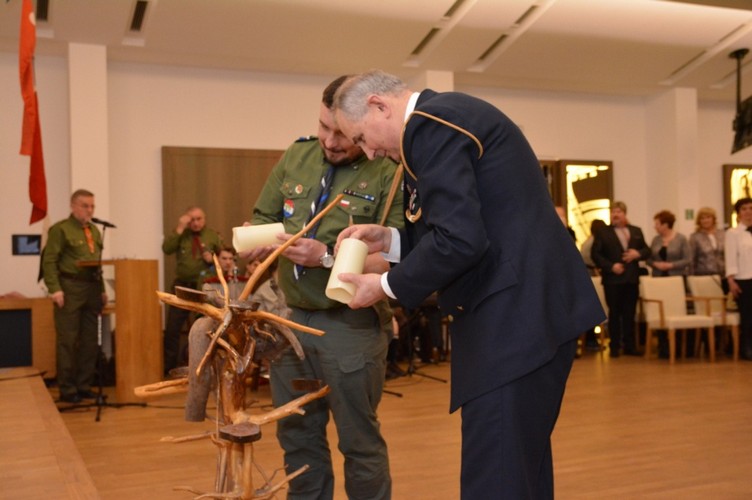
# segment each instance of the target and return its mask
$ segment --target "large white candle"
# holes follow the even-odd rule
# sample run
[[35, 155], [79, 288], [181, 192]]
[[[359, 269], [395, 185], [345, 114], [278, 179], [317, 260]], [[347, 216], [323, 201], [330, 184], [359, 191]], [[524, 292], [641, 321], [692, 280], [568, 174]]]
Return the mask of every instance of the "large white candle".
[[258, 247], [279, 244], [283, 243], [275, 237], [276, 235], [285, 232], [284, 227], [282, 223], [273, 223], [260, 225], [242, 226], [233, 228], [233, 246], [237, 252], [242, 252], [249, 251]]
[[347, 273], [362, 274], [368, 252], [368, 246], [362, 241], [357, 239], [345, 238], [340, 244], [325, 292], [326, 296], [329, 298], [346, 304], [350, 302], [355, 294], [356, 288], [354, 284], [341, 282], [338, 278], [339, 273]]

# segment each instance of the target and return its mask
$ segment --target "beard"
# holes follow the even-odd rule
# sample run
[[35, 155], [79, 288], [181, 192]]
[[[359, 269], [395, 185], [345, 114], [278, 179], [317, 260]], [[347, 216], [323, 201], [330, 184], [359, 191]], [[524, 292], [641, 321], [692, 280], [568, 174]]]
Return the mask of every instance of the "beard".
[[364, 153], [361, 151], [354, 153], [349, 154], [345, 151], [335, 151], [323, 149], [326, 160], [333, 166], [337, 167], [351, 164], [363, 157]]

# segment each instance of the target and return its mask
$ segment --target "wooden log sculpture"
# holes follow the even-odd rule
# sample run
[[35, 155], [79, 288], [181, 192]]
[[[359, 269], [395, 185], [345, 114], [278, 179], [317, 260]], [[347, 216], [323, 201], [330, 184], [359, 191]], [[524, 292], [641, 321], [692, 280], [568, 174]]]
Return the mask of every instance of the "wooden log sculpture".
[[[190, 421], [203, 421], [206, 417], [206, 404], [211, 390], [216, 388], [217, 402], [217, 429], [213, 432], [194, 436], [164, 439], [175, 443], [193, 439], [211, 438], [218, 448], [217, 469], [214, 492], [200, 492], [190, 487], [177, 488], [197, 494], [197, 498], [226, 498], [253, 499], [270, 498], [296, 476], [302, 474], [308, 467], [303, 467], [284, 476], [273, 484], [274, 476], [267, 476], [261, 467], [253, 461], [253, 443], [262, 436], [259, 426], [278, 420], [294, 413], [304, 414], [303, 406], [309, 402], [325, 396], [329, 391], [328, 385], [310, 392], [285, 405], [260, 415], [251, 413], [246, 407], [246, 381], [262, 362], [276, 359], [286, 348], [293, 348], [300, 358], [305, 355], [292, 330], [323, 336], [323, 331], [300, 325], [285, 318], [286, 307], [283, 300], [278, 301], [280, 307], [272, 311], [259, 309], [261, 302], [252, 296], [259, 279], [278, 256], [312, 227], [342, 199], [340, 194], [299, 232], [275, 250], [256, 268], [237, 300], [231, 301], [228, 286], [221, 271], [218, 275], [224, 294], [218, 299], [222, 304], [211, 303], [204, 293], [188, 289], [177, 290], [175, 295], [157, 291], [158, 299], [169, 305], [197, 312], [204, 315], [194, 323], [189, 334], [189, 366], [187, 375], [174, 380], [163, 381], [135, 388], [135, 395], [145, 398], [183, 391], [188, 391], [185, 418]], [[258, 488], [254, 488], [252, 475], [255, 468], [261, 475], [264, 483]], [[215, 267], [220, 268], [215, 255]]]

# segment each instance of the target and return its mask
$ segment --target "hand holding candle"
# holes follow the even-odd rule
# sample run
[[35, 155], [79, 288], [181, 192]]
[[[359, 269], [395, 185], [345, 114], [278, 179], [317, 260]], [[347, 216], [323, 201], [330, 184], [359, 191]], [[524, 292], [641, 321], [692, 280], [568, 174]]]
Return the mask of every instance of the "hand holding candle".
[[351, 301], [356, 291], [356, 286], [352, 283], [346, 283], [339, 280], [338, 275], [342, 273], [362, 274], [368, 252], [368, 246], [363, 242], [359, 240], [350, 238], [346, 238], [340, 242], [339, 247], [327, 286], [325, 293], [328, 298], [347, 304]]
[[233, 246], [238, 253], [250, 251], [258, 247], [278, 244], [281, 242], [277, 239], [277, 235], [285, 232], [282, 222], [269, 224], [233, 227]]

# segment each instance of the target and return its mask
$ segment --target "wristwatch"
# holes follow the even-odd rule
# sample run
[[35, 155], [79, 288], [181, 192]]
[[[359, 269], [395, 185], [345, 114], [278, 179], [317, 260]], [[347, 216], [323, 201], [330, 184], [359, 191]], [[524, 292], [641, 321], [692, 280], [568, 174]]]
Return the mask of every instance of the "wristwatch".
[[325, 252], [320, 259], [320, 263], [322, 267], [327, 269], [331, 269], [334, 263], [333, 247], [327, 245]]

